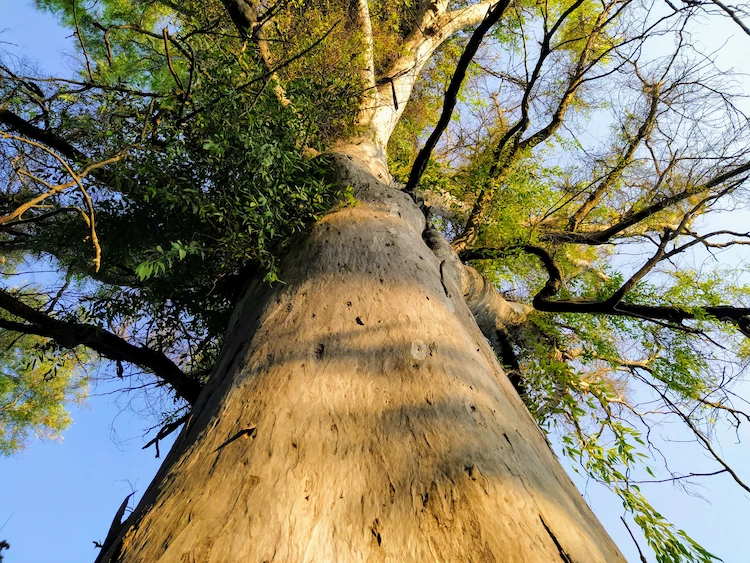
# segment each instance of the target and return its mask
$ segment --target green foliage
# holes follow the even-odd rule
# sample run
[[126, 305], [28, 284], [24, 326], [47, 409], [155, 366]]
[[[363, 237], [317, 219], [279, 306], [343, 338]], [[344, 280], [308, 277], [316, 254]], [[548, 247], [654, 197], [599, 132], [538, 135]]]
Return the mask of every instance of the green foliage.
[[647, 502], [637, 486], [632, 485], [624, 489], [615, 486], [615, 491], [621, 499], [625, 508], [635, 514], [634, 519], [641, 528], [656, 557], [657, 563], [678, 563], [685, 561], [704, 563], [709, 563], [722, 560], [710, 553], [694, 541], [683, 530], [678, 530], [672, 525]]
[[84, 398], [87, 388], [87, 378], [82, 374], [81, 363], [82, 357], [73, 352], [61, 350], [44, 338], [30, 335], [21, 336], [3, 330], [0, 334], [0, 455], [10, 455], [23, 448], [31, 437], [52, 440], [61, 439], [61, 432], [67, 428], [71, 422], [66, 405]]
[[[62, 82], [48, 109], [56, 121], [54, 127], [90, 150], [91, 160], [119, 158], [117, 165], [86, 181], [96, 209], [96, 231], [103, 253], [101, 271], [94, 272], [90, 242], [81, 240], [86, 228], [79, 214], [62, 214], [45, 223], [29, 225], [25, 250], [54, 257], [61, 268], [105, 283], [91, 286], [83, 300], [89, 319], [117, 332], [123, 325], [148, 340], [148, 334], [160, 334], [156, 347], [174, 354], [182, 368], [191, 373], [207, 373], [218, 351], [231, 308], [248, 276], [254, 270], [265, 270], [269, 281], [276, 279], [276, 264], [286, 245], [347, 194], [338, 194], [326, 180], [328, 161], [324, 158], [309, 159], [302, 151], [304, 145], [321, 146], [325, 141], [315, 120], [329, 117], [283, 108], [256, 54], [237, 40], [221, 41], [201, 28], [213, 14], [224, 13], [221, 6], [208, 7], [197, 20], [168, 11], [157, 3], [105, 2], [92, 12], [78, 6], [77, 14], [97, 88], [77, 88]], [[15, 113], [33, 120], [34, 98], [15, 89], [4, 93]], [[55, 202], [61, 207], [83, 205], [78, 193], [66, 193]], [[45, 3], [73, 25], [70, 3]], [[309, 41], [299, 41], [298, 49], [306, 49], [329, 20], [322, 18]], [[304, 109], [305, 94], [292, 85], [289, 90]], [[168, 52], [160, 27], [166, 25], [171, 29]], [[318, 95], [329, 86], [315, 83], [309, 93]], [[27, 196], [21, 184], [12, 197], [21, 201]], [[335, 73], [320, 76], [335, 87]], [[320, 101], [310, 97], [311, 107]], [[228, 29], [232, 22], [218, 23]], [[87, 69], [81, 79], [89, 80]]]

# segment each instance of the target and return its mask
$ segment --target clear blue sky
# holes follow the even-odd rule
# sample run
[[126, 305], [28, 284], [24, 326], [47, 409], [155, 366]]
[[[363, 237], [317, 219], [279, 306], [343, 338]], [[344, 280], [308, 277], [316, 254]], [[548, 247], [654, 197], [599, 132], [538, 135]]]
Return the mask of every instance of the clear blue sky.
[[[0, 526], [7, 521], [0, 535], [11, 543], [5, 563], [77, 563], [93, 561], [96, 555], [92, 540], [103, 540], [116, 509], [133, 486], [141, 494], [158, 467], [153, 450], [142, 451], [142, 430], [151, 424], [121, 409], [113, 396], [104, 394], [111, 389], [99, 386], [85, 406], [72, 408], [74, 424], [65, 434], [63, 443], [33, 442], [27, 450], [9, 459], [0, 458]], [[704, 481], [705, 489], [699, 490], [710, 502], [685, 495], [668, 484], [644, 486], [644, 491], [655, 507], [674, 523], [729, 563], [750, 563], [750, 546], [747, 515], [750, 511], [750, 498], [726, 476]], [[74, 67], [74, 50], [69, 31], [61, 29], [50, 16], [35, 11], [30, 0], [0, 0], [0, 43], [5, 53], [37, 60], [41, 68], [49, 73], [66, 74]], [[574, 475], [574, 479], [607, 529], [631, 562], [638, 562], [637, 553], [619, 518], [623, 511], [618, 499], [602, 487]], [[750, 438], [749, 429], [743, 429], [744, 444], [737, 446], [733, 433], [723, 435], [724, 454], [739, 472], [750, 481], [750, 455], [745, 445]], [[678, 443], [665, 443], [664, 448], [676, 467], [686, 471], [703, 462], [699, 449]], [[746, 39], [743, 48], [730, 49], [734, 64], [745, 64], [750, 41]], [[735, 32], [734, 28], [722, 26], [715, 31], [716, 39]], [[112, 429], [116, 431], [119, 441], [113, 440]], [[646, 550], [648, 561], [654, 561], [653, 556]], [[639, 536], [642, 548], [646, 544]]]

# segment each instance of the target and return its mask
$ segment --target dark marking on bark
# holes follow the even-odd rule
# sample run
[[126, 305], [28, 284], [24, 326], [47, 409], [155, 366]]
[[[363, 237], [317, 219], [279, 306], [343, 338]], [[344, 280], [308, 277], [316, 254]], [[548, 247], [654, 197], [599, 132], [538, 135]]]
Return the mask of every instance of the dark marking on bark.
[[379, 531], [378, 532], [379, 523], [379, 519], [376, 518], [373, 523], [371, 528], [371, 532], [374, 538], [377, 542], [377, 545], [380, 547], [382, 543], [382, 537]]
[[448, 288], [445, 283], [444, 273], [444, 269], [446, 262], [445, 260], [441, 261], [439, 268], [441, 284], [447, 297], [450, 298], [452, 297], [450, 292]]
[[246, 437], [255, 438], [257, 435], [257, 426], [252, 426], [241, 430], [234, 435], [219, 446], [214, 451], [215, 453], [219, 451], [231, 443], [237, 440], [242, 437]]
[[317, 361], [318, 360], [322, 360], [324, 356], [325, 350], [325, 345], [321, 342], [317, 347], [315, 353]]
[[360, 317], [356, 317], [356, 319], [355, 320], [358, 325], [364, 326], [364, 323]]
[[506, 433], [503, 433], [503, 435], [506, 440], [511, 447], [512, 447], [512, 444], [509, 438]]
[[480, 485], [486, 495], [489, 495], [489, 484], [486, 478], [481, 472], [479, 468], [476, 463], [472, 463], [472, 465], [464, 468], [468, 475], [470, 479]]
[[558, 550], [561, 560], [565, 563], [574, 563], [570, 556], [564, 549], [558, 540], [545, 521], [541, 514], [539, 516], [542, 523], [546, 531], [554, 543]]
[[172, 535], [173, 534], [169, 533], [162, 543], [162, 549], [166, 551], [168, 549], [172, 536]]
[[231, 359], [227, 365], [227, 367], [226, 371], [229, 372], [232, 368], [238, 356], [239, 356], [243, 349], [243, 345], [238, 345], [237, 348], [232, 355]]

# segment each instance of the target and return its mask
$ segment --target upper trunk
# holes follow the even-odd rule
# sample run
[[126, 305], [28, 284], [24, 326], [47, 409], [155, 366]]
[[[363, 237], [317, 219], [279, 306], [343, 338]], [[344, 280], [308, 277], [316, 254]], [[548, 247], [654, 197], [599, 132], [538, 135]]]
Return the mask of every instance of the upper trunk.
[[150, 488], [101, 560], [128, 562], [227, 562], [386, 561], [611, 562], [624, 560], [561, 467], [502, 370], [462, 298], [459, 282], [423, 241], [424, 219], [416, 205], [404, 194], [375, 179], [353, 156], [338, 154], [338, 183], [354, 186], [359, 204], [334, 210], [319, 221], [281, 266], [283, 284], [252, 283], [235, 311], [221, 358], [189, 421]]

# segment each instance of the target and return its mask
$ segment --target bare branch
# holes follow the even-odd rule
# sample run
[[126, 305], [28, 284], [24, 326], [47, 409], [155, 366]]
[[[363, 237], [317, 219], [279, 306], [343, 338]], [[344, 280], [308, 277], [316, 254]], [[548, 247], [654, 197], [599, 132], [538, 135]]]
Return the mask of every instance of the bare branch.
[[[731, 18], [749, 37], [750, 35], [750, 29], [740, 18], [737, 14], [737, 10], [725, 4], [719, 0], [709, 0], [707, 1], [714, 4], [717, 6]], [[690, 2], [685, 2], [691, 5], [694, 3], [691, 0]]]
[[671, 411], [679, 417], [693, 433], [696, 438], [711, 455], [726, 471], [734, 480], [737, 484], [745, 490], [750, 493], [750, 488], [716, 451], [711, 444], [710, 440], [700, 431], [692, 420], [676, 405], [667, 397], [666, 393], [660, 390], [654, 385], [650, 385], [661, 397], [669, 407]]
[[626, 528], [634, 543], [639, 554], [639, 557], [642, 563], [648, 563], [639, 546], [637, 542], [635, 537], [629, 527], [625, 519], [621, 516], [620, 518]]
[[75, 34], [78, 40], [83, 54], [85, 59], [87, 71], [89, 78], [89, 80], [93, 81], [93, 74], [91, 65], [88, 53], [85, 46], [83, 37], [80, 29], [77, 12], [76, 4], [77, 4], [76, 0], [73, 0], [72, 4], [72, 8], [74, 20], [74, 24], [76, 29]]
[[611, 297], [607, 299], [606, 303], [612, 307], [616, 307], [627, 293], [645, 276], [664, 258], [667, 244], [673, 237], [674, 233], [666, 228], [661, 237], [656, 253], [623, 284]]
[[750, 161], [717, 175], [713, 178], [697, 186], [689, 187], [680, 192], [657, 201], [637, 211], [630, 210], [623, 215], [621, 220], [606, 229], [589, 233], [559, 232], [543, 233], [540, 238], [545, 241], [552, 241], [591, 245], [599, 245], [608, 243], [612, 238], [649, 217], [674, 205], [701, 193], [706, 192], [731, 180], [729, 186], [723, 189], [723, 193], [728, 193], [746, 181], [747, 177], [742, 175], [750, 171]]
[[649, 93], [651, 99], [647, 115], [634, 137], [629, 142], [624, 152], [618, 156], [616, 164], [607, 174], [586, 200], [571, 216], [566, 229], [571, 232], [575, 231], [579, 224], [591, 211], [619, 179], [626, 168], [632, 161], [638, 146], [649, 137], [653, 129], [659, 103], [659, 84], [651, 86]]

